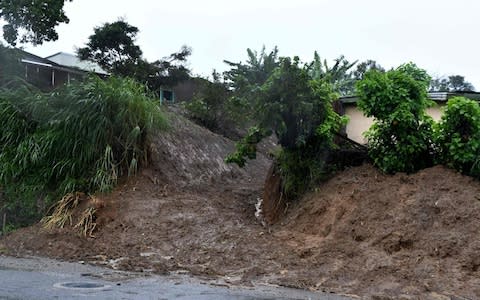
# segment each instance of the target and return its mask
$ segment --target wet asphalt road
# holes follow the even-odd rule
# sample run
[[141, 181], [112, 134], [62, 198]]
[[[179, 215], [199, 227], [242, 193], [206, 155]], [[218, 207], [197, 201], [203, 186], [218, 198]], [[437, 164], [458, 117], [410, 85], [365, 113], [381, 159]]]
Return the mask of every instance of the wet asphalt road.
[[249, 300], [286, 299], [348, 300], [352, 298], [330, 294], [310, 292], [273, 286], [239, 287], [213, 285], [185, 275], [178, 275], [160, 276], [118, 271], [104, 268], [75, 263], [62, 262], [43, 258], [33, 258], [23, 259], [0, 256], [0, 299], [128, 299], [220, 299]]

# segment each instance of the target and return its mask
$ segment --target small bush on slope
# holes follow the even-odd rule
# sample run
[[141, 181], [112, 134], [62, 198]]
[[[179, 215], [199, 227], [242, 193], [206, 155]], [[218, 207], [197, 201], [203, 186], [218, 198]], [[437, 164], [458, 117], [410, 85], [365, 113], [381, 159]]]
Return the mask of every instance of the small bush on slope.
[[448, 101], [446, 108], [440, 122], [436, 125], [435, 136], [435, 141], [438, 148], [439, 162], [444, 164], [466, 174], [469, 174], [476, 177], [480, 177], [480, 106], [478, 102], [461, 97], [454, 97]]
[[49, 205], [66, 194], [78, 191], [90, 193], [98, 191], [108, 191], [114, 186], [119, 176], [134, 173], [139, 165], [148, 160], [147, 135], [151, 130], [167, 126], [165, 118], [156, 103], [146, 95], [144, 87], [129, 79], [111, 78], [105, 81], [92, 77], [83, 83], [71, 85], [49, 94], [42, 94], [25, 87], [12, 90], [4, 89], [0, 91], [0, 184], [5, 195], [3, 203], [10, 215], [10, 222], [18, 226], [25, 225], [37, 220], [46, 210]]
[[375, 122], [366, 134], [369, 148], [369, 154], [375, 165], [385, 172], [389, 173], [402, 172], [413, 172], [432, 165], [434, 152], [432, 140], [432, 130], [433, 120], [425, 113], [425, 109], [433, 103], [427, 98], [427, 90], [430, 78], [425, 71], [410, 63], [384, 73], [373, 70], [366, 73], [363, 80], [357, 82], [357, 90], [360, 100], [358, 104], [367, 117], [375, 117]]

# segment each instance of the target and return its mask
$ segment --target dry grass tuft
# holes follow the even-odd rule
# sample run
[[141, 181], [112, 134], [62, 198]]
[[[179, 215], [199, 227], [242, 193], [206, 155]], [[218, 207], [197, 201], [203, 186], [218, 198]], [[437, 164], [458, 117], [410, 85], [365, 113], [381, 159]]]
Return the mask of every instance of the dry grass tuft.
[[42, 220], [44, 227], [48, 229], [59, 228], [63, 228], [68, 221], [69, 225], [72, 225], [72, 217], [74, 210], [78, 205], [81, 199], [85, 197], [85, 194], [76, 192], [78, 193], [70, 193], [64, 196], [60, 201], [55, 204], [55, 208], [52, 215], [44, 217]]
[[90, 237], [94, 237], [93, 234], [94, 229], [95, 231], [96, 225], [95, 221], [96, 217], [95, 215], [96, 211], [97, 210], [93, 207], [89, 207], [83, 211], [79, 218], [79, 219], [78, 223], [73, 227], [79, 230], [79, 233], [86, 237], [87, 235]]
[[[56, 205], [52, 214], [42, 219], [45, 228], [51, 230], [55, 228], [63, 228], [67, 225], [77, 229], [79, 233], [84, 236], [94, 237], [93, 232], [96, 228], [97, 224], [95, 224], [97, 208], [99, 200], [93, 196], [88, 196], [83, 193], [76, 192], [78, 193], [71, 193], [64, 196]], [[86, 207], [80, 214], [76, 214], [77, 209], [82, 201], [86, 202]]]

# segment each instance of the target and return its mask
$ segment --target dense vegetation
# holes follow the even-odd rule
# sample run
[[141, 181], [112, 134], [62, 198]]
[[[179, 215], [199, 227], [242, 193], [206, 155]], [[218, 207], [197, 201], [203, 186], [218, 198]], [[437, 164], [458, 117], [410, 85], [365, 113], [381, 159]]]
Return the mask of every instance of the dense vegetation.
[[384, 73], [376, 71], [369, 71], [357, 85], [357, 89], [360, 100], [358, 104], [366, 116], [375, 118], [374, 124], [366, 134], [370, 155], [377, 166], [385, 172], [412, 172], [431, 165], [433, 161], [432, 127], [433, 121], [424, 110], [433, 103], [428, 99], [427, 90], [430, 78], [424, 70], [420, 69], [413, 64], [406, 64]]
[[[331, 68], [316, 52], [314, 62], [304, 64], [297, 58], [279, 57], [277, 48], [267, 54], [264, 49], [259, 53], [249, 50], [247, 63], [228, 63], [232, 68], [222, 75], [213, 72], [213, 81], [202, 80], [203, 86], [198, 96], [185, 106], [194, 120], [211, 129], [221, 129], [228, 121], [250, 127], [244, 138], [237, 143], [237, 149], [225, 160], [242, 166], [256, 155], [256, 145], [268, 136], [273, 135], [278, 139], [280, 150], [274, 154], [276, 165], [282, 177], [284, 194], [290, 199], [296, 198], [331, 171], [328, 161], [336, 149], [335, 136], [346, 123], [346, 119], [338, 115], [333, 108], [333, 102], [341, 95], [356, 91], [361, 99], [359, 106], [367, 116], [374, 117], [376, 121], [367, 134], [369, 153], [374, 164], [386, 172], [413, 172], [436, 163], [443, 163], [464, 173], [480, 177], [480, 109], [477, 102], [461, 98], [454, 98], [449, 101], [442, 119], [437, 125], [424, 111], [432, 102], [426, 97], [431, 80], [426, 72], [411, 63], [386, 71], [373, 61], [363, 62], [350, 72], [354, 65], [341, 56]], [[3, 67], [0, 82], [0, 186], [3, 195], [0, 199], [0, 210], [7, 211], [11, 225], [25, 225], [39, 219], [51, 205], [66, 195], [81, 191], [87, 193], [110, 191], [120, 176], [133, 174], [141, 164], [148, 162], [147, 142], [149, 131], [166, 126], [165, 118], [156, 103], [146, 94], [148, 89], [157, 85], [142, 80], [143, 74], [161, 84], [163, 76], [169, 77], [169, 64], [177, 58], [173, 53], [171, 62], [151, 68], [143, 65], [140, 50], [135, 59], [118, 62], [117, 68], [128, 72], [104, 81], [92, 76], [82, 83], [72, 84], [46, 94], [41, 92], [19, 79], [23, 73], [10, 49], [0, 47], [0, 60]], [[188, 49], [178, 58], [183, 61], [189, 54]], [[143, 72], [143, 66], [154, 73]]]
[[45, 41], [54, 41], [58, 39], [58, 34], [54, 28], [61, 23], [68, 23], [69, 20], [64, 11], [64, 6], [65, 2], [71, 2], [71, 0], [27, 1], [29, 0], [0, 0], [0, 18], [6, 23], [3, 27], [3, 37], [10, 45], [16, 45], [18, 42], [23, 43], [41, 44]]
[[478, 102], [461, 97], [454, 97], [448, 101], [442, 118], [435, 128], [435, 141], [438, 148], [438, 161], [467, 174], [480, 178], [480, 106]]
[[271, 52], [266, 52], [265, 47], [259, 52], [247, 49], [248, 58], [245, 63], [241, 62], [235, 63], [228, 61], [224, 61], [232, 68], [221, 75], [214, 70], [212, 73], [212, 80], [207, 81], [203, 81], [197, 94], [191, 101], [185, 104], [185, 107], [191, 120], [215, 132], [226, 135], [228, 137], [236, 140], [244, 134], [250, 126], [256, 124], [253, 120], [255, 113], [255, 99], [252, 92], [264, 83], [270, 77], [272, 73], [279, 65], [278, 49], [274, 48]]
[[441, 120], [437, 124], [426, 114], [425, 109], [433, 103], [428, 99], [427, 95], [430, 79], [426, 72], [410, 63], [384, 73], [373, 70], [366, 73], [364, 78], [357, 85], [357, 89], [360, 99], [359, 106], [367, 116], [374, 117], [375, 122], [366, 134], [368, 142], [370, 156], [376, 166], [388, 173], [403, 172], [412, 172], [439, 163], [449, 166], [465, 174], [480, 177], [480, 107], [478, 102], [461, 97], [454, 97], [448, 101]]
[[66, 194], [79, 191], [88, 193], [108, 191], [113, 187], [120, 176], [134, 173], [140, 165], [148, 160], [147, 140], [149, 131], [166, 126], [165, 118], [156, 103], [145, 94], [145, 87], [129, 79], [111, 78], [105, 81], [90, 76], [84, 83], [73, 84], [47, 94], [40, 93], [33, 88], [25, 85], [11, 89], [6, 87], [0, 90], [0, 182], [4, 195], [2, 204], [8, 213], [10, 223], [16, 225], [25, 225], [41, 217], [50, 205]]
[[245, 165], [247, 159], [255, 158], [257, 144], [265, 137], [275, 133], [282, 150], [276, 154], [276, 160], [282, 176], [284, 193], [290, 198], [294, 198], [306, 190], [311, 184], [324, 176], [326, 172], [326, 161], [329, 151], [334, 147], [333, 140], [334, 135], [344, 123], [342, 118], [333, 111], [332, 102], [339, 95], [334, 92], [332, 84], [325, 80], [312, 78], [309, 64], [302, 65], [298, 58], [291, 59], [286, 57], [281, 57], [277, 66], [263, 84], [252, 88], [250, 93], [246, 94], [251, 102], [253, 114], [252, 118], [256, 123], [250, 130], [246, 137], [237, 144], [237, 150], [227, 158], [227, 162], [236, 163], [241, 166]]
[[327, 164], [329, 154], [335, 151], [334, 136], [346, 122], [332, 110], [332, 103], [339, 95], [351, 89], [352, 82], [357, 84], [355, 89], [360, 99], [359, 106], [367, 116], [375, 118], [374, 124], [367, 133], [369, 155], [375, 165], [387, 173], [404, 172], [414, 172], [437, 163], [443, 163], [467, 174], [480, 177], [480, 109], [477, 102], [455, 97], [449, 101], [442, 120], [437, 124], [426, 113], [426, 109], [433, 104], [427, 95], [432, 80], [427, 72], [411, 63], [386, 71], [373, 61], [362, 63], [353, 72], [347, 71], [354, 66], [341, 56], [331, 69], [316, 53], [313, 63], [301, 65], [298, 59], [278, 58], [276, 49], [267, 55], [264, 50], [259, 55], [250, 50], [247, 64], [231, 64], [232, 70], [227, 72], [233, 89], [233, 100], [245, 107], [243, 116], [253, 124], [246, 136], [237, 144], [237, 150], [228, 157], [227, 161], [243, 166], [247, 159], [255, 159], [256, 146], [264, 137], [275, 134], [282, 149], [274, 156], [282, 176], [284, 193], [291, 198], [298, 196], [329, 172]]
[[102, 25], [94, 28], [94, 32], [89, 38], [89, 40], [84, 47], [77, 49], [77, 54], [80, 59], [93, 61], [97, 63], [106, 71], [114, 75], [133, 78], [137, 81], [145, 85], [154, 93], [158, 93], [160, 88], [171, 87], [190, 78], [190, 71], [185, 64], [192, 52], [191, 48], [184, 46], [177, 52], [171, 54], [167, 57], [150, 62], [143, 58], [143, 52], [138, 44], [136, 44], [136, 37], [140, 30], [136, 27], [131, 25], [122, 19], [109, 23], [105, 23]]

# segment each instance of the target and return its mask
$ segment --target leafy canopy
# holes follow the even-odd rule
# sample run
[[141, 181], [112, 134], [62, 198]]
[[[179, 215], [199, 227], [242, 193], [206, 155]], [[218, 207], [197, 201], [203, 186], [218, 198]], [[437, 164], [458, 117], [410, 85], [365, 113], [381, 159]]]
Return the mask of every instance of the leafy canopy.
[[19, 78], [24, 76], [25, 69], [20, 60], [19, 52], [14, 49], [5, 46], [0, 43], [0, 87], [2, 87], [9, 83], [15, 78]]
[[354, 80], [357, 81], [362, 80], [365, 74], [366, 73], [371, 70], [375, 70], [380, 72], [383, 73], [385, 72], [385, 69], [374, 60], [367, 60], [357, 64], [355, 69], [352, 73]]
[[263, 84], [269, 77], [279, 64], [278, 51], [277, 47], [267, 54], [264, 46], [259, 53], [250, 49], [247, 49], [248, 58], [245, 64], [241, 62], [236, 63], [225, 60], [224, 62], [232, 68], [224, 73], [225, 79], [230, 83], [230, 87], [238, 93], [241, 94], [250, 93], [252, 86], [258, 86]]
[[173, 86], [180, 82], [190, 78], [190, 71], [185, 65], [187, 59], [192, 53], [191, 48], [184, 46], [177, 52], [173, 53], [169, 56], [153, 62], [149, 62], [142, 57], [142, 52], [140, 48], [136, 43], [136, 39], [139, 29], [121, 19], [112, 23], [106, 23], [101, 26], [94, 28], [94, 33], [89, 37], [89, 41], [85, 47], [77, 49], [77, 53], [80, 58], [84, 60], [90, 60], [96, 62], [107, 71], [115, 75], [126, 77], [130, 77], [144, 84], [153, 91], [157, 91], [163, 86]]
[[226, 104], [231, 115], [239, 124], [250, 124], [253, 113], [255, 99], [252, 96], [257, 88], [265, 83], [272, 73], [279, 65], [278, 50], [277, 46], [271, 51], [267, 53], [264, 46], [260, 52], [247, 49], [247, 53], [248, 57], [245, 63], [243, 62], [236, 63], [225, 60], [224, 62], [229, 65], [231, 69], [224, 72], [225, 81], [228, 87], [234, 92], [233, 96], [229, 98]]
[[96, 62], [103, 68], [109, 72], [119, 75], [123, 75], [128, 66], [136, 64], [142, 56], [142, 52], [139, 46], [135, 44], [136, 36], [139, 32], [138, 28], [129, 24], [122, 19], [112, 23], [106, 23], [101, 26], [94, 28], [94, 34], [89, 37], [89, 41], [86, 46], [77, 50], [79, 57], [84, 60], [92, 60]]
[[480, 105], [476, 101], [467, 99], [463, 97], [454, 97], [447, 102], [447, 105], [440, 121], [435, 128], [435, 140], [438, 150], [439, 161], [461, 172], [475, 176], [480, 178]]
[[325, 80], [329, 82], [333, 85], [334, 90], [341, 95], [349, 95], [353, 94], [353, 89], [355, 81], [351, 73], [351, 69], [358, 61], [349, 62], [343, 55], [336, 59], [334, 65], [330, 68], [326, 59], [322, 61], [318, 53], [315, 50], [314, 57], [314, 61], [310, 65], [310, 74], [313, 79], [321, 79]]
[[190, 78], [190, 71], [186, 64], [188, 59], [192, 53], [192, 49], [184, 44], [179, 51], [173, 53], [168, 56], [150, 63], [144, 59], [141, 63], [147, 66], [147, 71], [142, 73], [143, 69], [138, 67], [134, 76], [138, 81], [145, 83], [152, 90], [158, 90], [161, 86], [172, 87], [177, 84]]
[[425, 109], [433, 103], [426, 97], [430, 78], [426, 72], [412, 63], [408, 63], [385, 73], [375, 70], [368, 71], [362, 80], [357, 83], [357, 92], [360, 99], [358, 105], [367, 117], [375, 117], [375, 122], [366, 134], [369, 148], [369, 154], [373, 160], [375, 165], [387, 173], [401, 172], [412, 172], [432, 164], [433, 160], [433, 148], [431, 138], [433, 120], [425, 114]]
[[0, 16], [7, 24], [3, 26], [3, 37], [8, 43], [14, 46], [18, 43], [31, 43], [35, 45], [41, 44], [45, 41], [54, 41], [58, 39], [58, 34], [54, 28], [61, 23], [66, 23], [70, 22], [64, 12], [64, 3], [72, 0], [0, 0]]
[[310, 74], [308, 65], [302, 66], [298, 58], [291, 59], [287, 57], [279, 58], [279, 64], [265, 82], [252, 90], [249, 96], [253, 104], [252, 115], [255, 125], [250, 129], [248, 134], [237, 145], [236, 151], [227, 157], [226, 161], [244, 166], [247, 159], [254, 159], [256, 155], [256, 145], [265, 137], [275, 133], [279, 141], [281, 150], [277, 157], [284, 183], [284, 191], [288, 197], [296, 197], [307, 188], [311, 182], [318, 180], [325, 170], [326, 155], [333, 146], [333, 137], [345, 121], [333, 111], [332, 101], [338, 97], [329, 81], [313, 79]]

